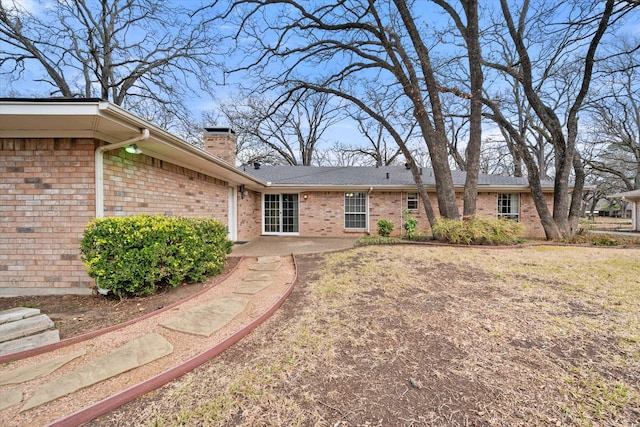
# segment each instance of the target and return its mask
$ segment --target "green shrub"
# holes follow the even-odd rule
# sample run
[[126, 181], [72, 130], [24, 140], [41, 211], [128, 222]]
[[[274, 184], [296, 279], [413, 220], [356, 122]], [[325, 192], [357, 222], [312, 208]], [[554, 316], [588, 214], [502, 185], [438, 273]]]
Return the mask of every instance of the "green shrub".
[[392, 221], [385, 219], [380, 219], [377, 223], [377, 231], [380, 236], [384, 237], [388, 237], [392, 233], [394, 228], [394, 224]]
[[[405, 230], [405, 237], [410, 240], [414, 240], [415, 238], [419, 236], [419, 231], [417, 228], [418, 223], [416, 218], [410, 216], [406, 217], [404, 226]], [[405, 210], [405, 216], [410, 214]]]
[[439, 219], [432, 229], [433, 234], [436, 239], [446, 242], [455, 244], [504, 245], [516, 244], [521, 240], [524, 229], [523, 224], [510, 220], [475, 216], [461, 220], [451, 220], [443, 218]]
[[81, 250], [84, 264], [90, 277], [94, 278], [99, 287], [111, 290], [114, 294], [123, 297], [129, 295], [142, 296], [154, 293], [159, 284], [164, 283], [174, 287], [184, 282], [197, 282], [221, 271], [227, 255], [231, 250], [232, 242], [228, 240], [226, 227], [218, 221], [210, 219], [196, 219], [162, 216], [137, 215], [139, 216], [99, 218], [89, 223], [84, 232], [81, 242]]

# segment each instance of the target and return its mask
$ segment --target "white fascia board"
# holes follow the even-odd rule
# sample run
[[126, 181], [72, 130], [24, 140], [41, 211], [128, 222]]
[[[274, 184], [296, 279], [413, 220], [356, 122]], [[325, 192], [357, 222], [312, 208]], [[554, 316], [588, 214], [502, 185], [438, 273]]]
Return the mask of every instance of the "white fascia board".
[[[132, 138], [140, 134], [143, 129], [149, 129], [150, 138], [139, 143], [144, 153], [144, 144], [160, 144], [169, 148], [161, 160], [178, 164], [183, 167], [192, 169], [210, 176], [220, 177], [234, 185], [246, 185], [249, 189], [260, 190], [266, 185], [261, 181], [227, 163], [213, 155], [192, 145], [176, 136], [110, 102], [99, 100], [43, 100], [10, 99], [0, 101], [0, 138], [94, 138], [113, 144]], [[151, 149], [147, 154], [153, 156]]]

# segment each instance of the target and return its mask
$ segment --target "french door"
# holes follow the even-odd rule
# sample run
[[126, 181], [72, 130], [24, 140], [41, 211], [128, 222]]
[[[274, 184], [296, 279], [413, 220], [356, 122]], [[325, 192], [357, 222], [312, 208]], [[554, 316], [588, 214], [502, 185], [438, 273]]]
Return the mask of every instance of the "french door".
[[299, 211], [298, 194], [263, 194], [263, 234], [276, 234], [299, 233]]

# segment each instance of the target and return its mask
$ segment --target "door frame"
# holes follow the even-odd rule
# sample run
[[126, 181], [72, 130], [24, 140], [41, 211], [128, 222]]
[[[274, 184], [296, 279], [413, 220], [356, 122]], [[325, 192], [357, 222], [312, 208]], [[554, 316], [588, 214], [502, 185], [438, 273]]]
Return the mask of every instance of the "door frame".
[[227, 224], [228, 231], [228, 238], [233, 241], [237, 241], [237, 213], [238, 207], [237, 192], [235, 186], [228, 186], [228, 226]]
[[[300, 197], [299, 193], [263, 193], [261, 199], [261, 231], [262, 235], [277, 235], [298, 236], [300, 233]], [[296, 225], [297, 231], [293, 232], [283, 232], [283, 220], [284, 216], [283, 207], [283, 195], [294, 195], [296, 199], [295, 201], [296, 205], [294, 211]], [[266, 211], [265, 208], [266, 196], [278, 196], [278, 217], [279, 223], [277, 224], [278, 228], [278, 231], [266, 231], [266, 226], [265, 215]]]

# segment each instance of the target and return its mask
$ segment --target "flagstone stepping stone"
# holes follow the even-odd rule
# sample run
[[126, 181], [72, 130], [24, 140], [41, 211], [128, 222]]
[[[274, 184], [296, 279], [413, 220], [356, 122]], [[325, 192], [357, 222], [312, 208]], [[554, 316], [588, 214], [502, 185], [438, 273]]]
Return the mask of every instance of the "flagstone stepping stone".
[[21, 402], [23, 398], [23, 392], [19, 390], [11, 390], [13, 391], [4, 392], [0, 393], [0, 411], [1, 411], [7, 408], [15, 405]]
[[251, 282], [244, 282], [244, 281], [238, 284], [234, 292], [241, 294], [255, 294], [268, 287], [273, 283], [270, 281], [259, 282], [255, 281]]
[[78, 368], [74, 371], [64, 375], [57, 379], [46, 384], [40, 388], [21, 410], [23, 412], [81, 389], [92, 385], [156, 360], [173, 352], [173, 346], [161, 334], [153, 333], [131, 341], [111, 352]]
[[11, 322], [34, 316], [40, 314], [40, 310], [35, 308], [19, 307], [0, 311], [0, 324]]
[[258, 271], [275, 271], [279, 269], [281, 265], [280, 262], [276, 262], [278, 263], [259, 263], [253, 264], [249, 266], [249, 270]]
[[272, 275], [267, 273], [250, 273], [242, 280], [245, 281], [267, 281], [272, 279]]
[[191, 334], [208, 337], [216, 331], [230, 322], [233, 318], [244, 310], [249, 300], [242, 297], [222, 297], [195, 307], [181, 314], [162, 323], [161, 326], [174, 330]]
[[83, 349], [78, 351], [50, 360], [31, 365], [26, 365], [8, 372], [0, 373], [0, 385], [16, 384], [28, 381], [38, 377], [50, 374], [72, 360], [85, 355], [87, 351]]
[[6, 342], [0, 343], [0, 355], [4, 355], [17, 352], [58, 342], [60, 341], [59, 330], [55, 329], [51, 329], [40, 333], [21, 338], [14, 339]]
[[55, 327], [53, 322], [46, 314], [41, 314], [34, 316], [25, 318], [15, 321], [13, 321], [0, 325], [0, 342], [4, 342], [19, 338], [43, 331]]
[[257, 258], [257, 263], [262, 264], [279, 263], [281, 261], [281, 257], [277, 256], [261, 256]]

